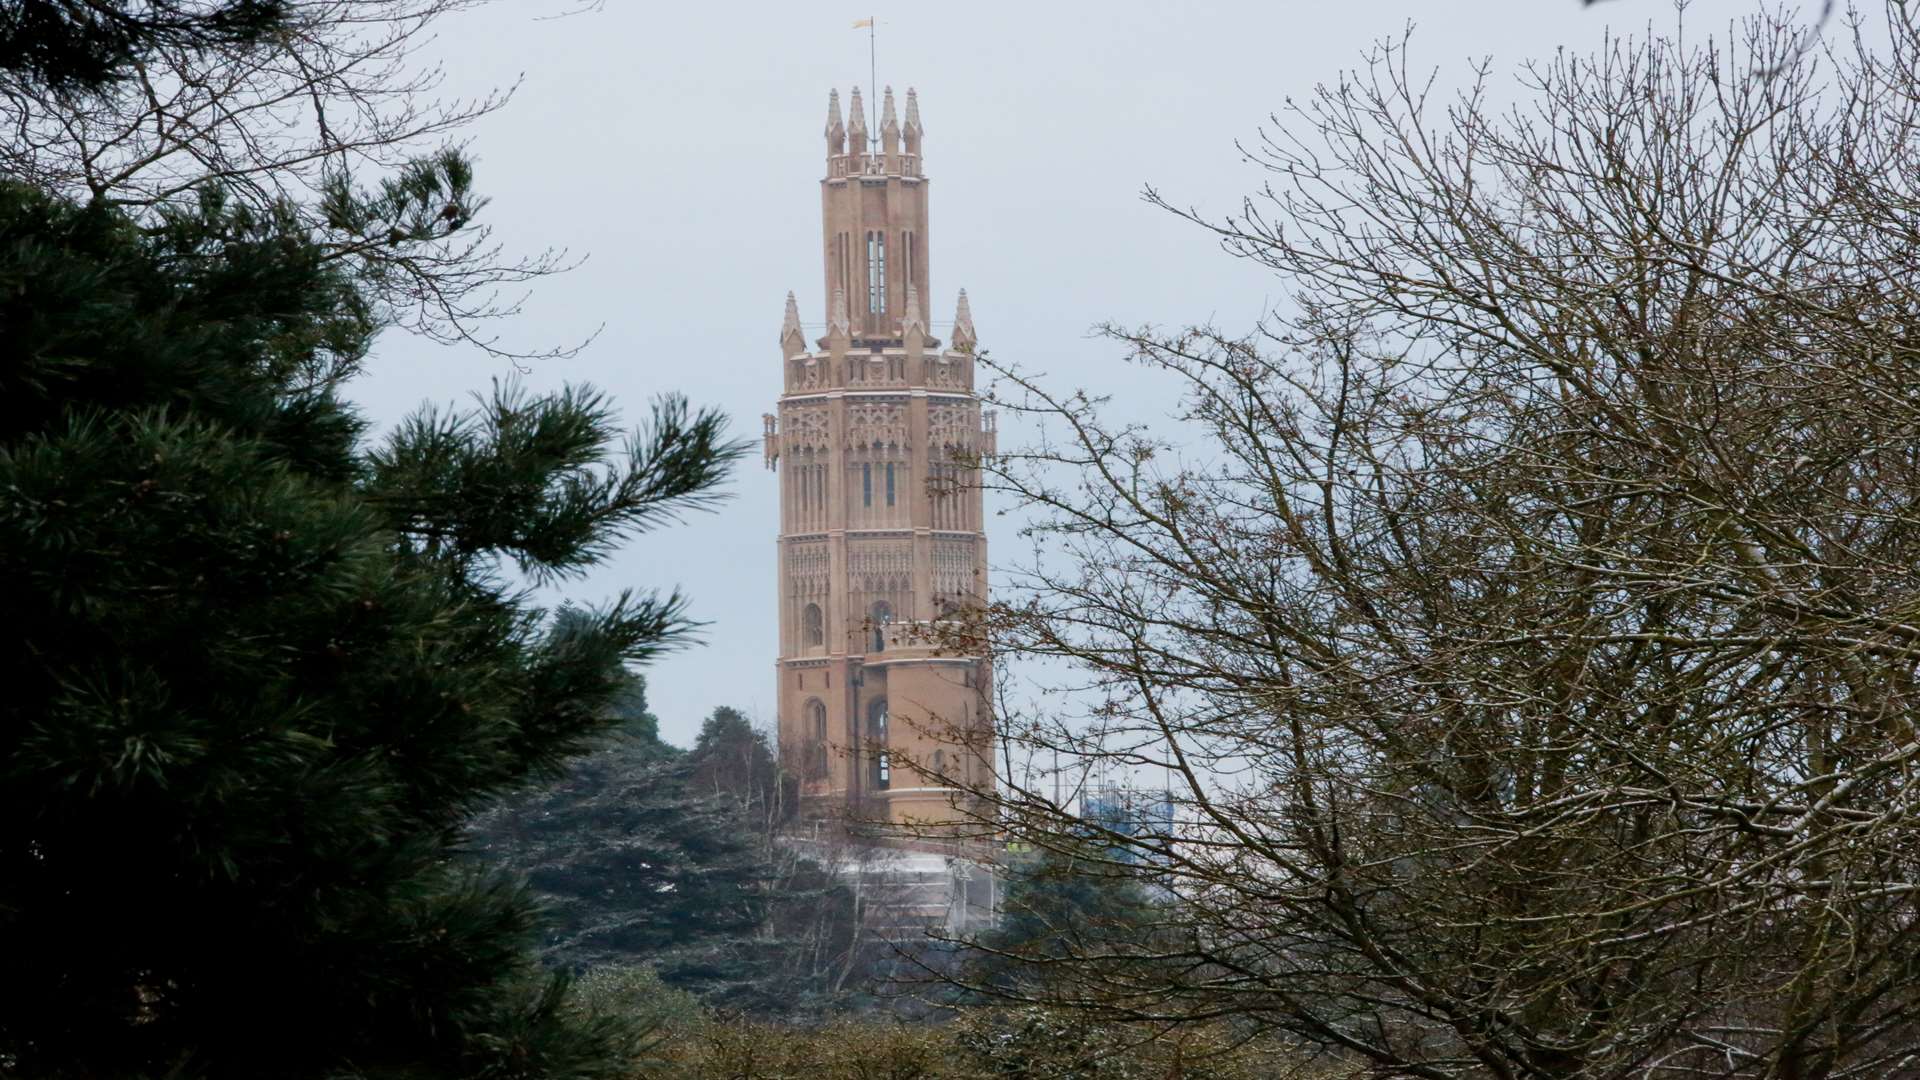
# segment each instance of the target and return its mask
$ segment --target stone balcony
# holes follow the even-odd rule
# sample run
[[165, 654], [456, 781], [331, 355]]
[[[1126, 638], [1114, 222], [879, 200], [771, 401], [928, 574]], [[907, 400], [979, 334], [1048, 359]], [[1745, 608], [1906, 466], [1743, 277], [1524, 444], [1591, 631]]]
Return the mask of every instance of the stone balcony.
[[927, 621], [897, 621], [880, 627], [883, 649], [868, 652], [864, 663], [869, 666], [894, 661], [936, 659], [969, 660], [978, 658], [978, 648], [971, 649], [962, 624], [952, 620], [931, 620]]

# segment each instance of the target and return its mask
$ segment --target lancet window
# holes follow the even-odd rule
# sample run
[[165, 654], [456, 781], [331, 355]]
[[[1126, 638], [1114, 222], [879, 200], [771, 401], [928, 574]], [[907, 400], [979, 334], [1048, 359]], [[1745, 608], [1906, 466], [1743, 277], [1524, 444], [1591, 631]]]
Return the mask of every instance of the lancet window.
[[875, 314], [884, 314], [886, 310], [886, 237], [883, 231], [869, 231], [867, 235], [867, 258], [869, 274], [869, 312]]
[[877, 790], [887, 789], [890, 785], [890, 758], [886, 747], [888, 743], [888, 706], [885, 698], [874, 700], [869, 709], [867, 735], [869, 744], [876, 749], [872, 756], [871, 779], [873, 787]]
[[828, 771], [828, 731], [827, 709], [824, 703], [817, 699], [810, 699], [806, 707], [807, 729], [810, 742], [809, 753], [810, 763], [816, 775], [825, 776]]

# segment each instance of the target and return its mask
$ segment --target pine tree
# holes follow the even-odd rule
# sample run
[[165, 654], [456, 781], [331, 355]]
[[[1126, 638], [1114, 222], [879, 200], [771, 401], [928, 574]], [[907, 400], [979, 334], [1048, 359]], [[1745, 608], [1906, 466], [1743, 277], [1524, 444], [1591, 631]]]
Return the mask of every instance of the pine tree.
[[425, 411], [374, 448], [340, 391], [360, 366], [377, 323], [359, 286], [288, 215], [233, 208], [214, 191], [154, 227], [0, 183], [0, 612], [0, 957], [0, 1072], [40, 1076], [596, 1076], [622, 1072], [632, 1033], [568, 1009], [564, 982], [539, 975], [527, 949], [537, 910], [522, 888], [457, 856], [467, 818], [503, 792], [556, 768], [616, 719], [608, 701], [629, 688], [622, 670], [672, 644], [686, 625], [680, 597], [626, 597], [555, 623], [506, 580], [509, 566], [538, 580], [578, 573], [628, 535], [705, 501], [738, 452], [718, 417], [667, 398], [621, 454], [611, 405], [588, 387], [537, 397], [503, 385], [472, 408]]
[[24, 78], [62, 90], [100, 90], [128, 77], [131, 62], [158, 49], [205, 50], [251, 42], [287, 24], [289, 14], [285, 0], [13, 0], [0, 9], [0, 82], [9, 76]]

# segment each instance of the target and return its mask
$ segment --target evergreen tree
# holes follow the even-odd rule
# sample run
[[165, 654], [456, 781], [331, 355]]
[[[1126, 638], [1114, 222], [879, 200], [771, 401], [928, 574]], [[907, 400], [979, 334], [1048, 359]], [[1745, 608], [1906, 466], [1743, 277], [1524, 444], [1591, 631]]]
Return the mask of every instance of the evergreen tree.
[[158, 49], [205, 50], [255, 41], [286, 23], [288, 14], [286, 0], [12, 0], [0, 8], [0, 81], [13, 76], [63, 90], [100, 90], [126, 77], [131, 62]]
[[[681, 752], [656, 740], [652, 718], [641, 705], [644, 722], [573, 765], [559, 782], [528, 793], [482, 816], [476, 827], [476, 847], [483, 860], [525, 876], [551, 913], [542, 955], [550, 965], [577, 972], [648, 966], [668, 985], [727, 1008], [789, 1018], [846, 1004], [870, 983], [887, 947], [861, 938], [849, 889], [832, 871], [776, 843], [775, 829], [791, 814], [791, 791], [764, 736], [736, 709], [720, 707], [705, 721], [692, 751]], [[629, 693], [642, 702], [644, 685], [636, 678]]]
[[992, 995], [1017, 988], [1033, 991], [1048, 984], [1050, 966], [1073, 957], [1102, 956], [1113, 970], [1126, 970], [1138, 966], [1132, 957], [1152, 944], [1164, 915], [1134, 876], [1134, 870], [1104, 847], [1089, 841], [1084, 852], [1044, 850], [1008, 864], [999, 922], [975, 941], [965, 982]]
[[523, 889], [455, 857], [468, 816], [504, 791], [547, 772], [612, 723], [623, 667], [669, 646], [686, 626], [679, 597], [626, 597], [554, 624], [502, 578], [507, 565], [538, 578], [578, 573], [623, 536], [706, 500], [737, 453], [718, 417], [667, 399], [621, 455], [609, 403], [586, 387], [536, 398], [506, 385], [472, 409], [427, 411], [372, 449], [340, 388], [358, 369], [377, 323], [359, 286], [285, 214], [232, 208], [214, 192], [153, 228], [14, 185], [0, 185], [0, 612], [0, 948], [10, 976], [0, 987], [0, 1071], [39, 1076], [592, 1076], [623, 1070], [621, 1029], [567, 1009], [563, 983], [538, 976], [525, 949], [537, 912]]
[[543, 951], [550, 963], [573, 970], [640, 961], [652, 962], [670, 983], [698, 982], [697, 977], [676, 977], [672, 955], [687, 946], [749, 932], [762, 919], [765, 861], [735, 802], [723, 794], [689, 791], [697, 759], [657, 740], [657, 722], [645, 709], [643, 681], [634, 676], [623, 694], [628, 712], [617, 735], [593, 753], [574, 762], [558, 782], [523, 795], [483, 816], [475, 825], [476, 847], [488, 861], [522, 874], [546, 900], [549, 929]]
[[774, 831], [791, 820], [798, 806], [797, 778], [782, 771], [765, 734], [754, 728], [744, 714], [730, 707], [720, 706], [704, 722], [689, 759], [692, 785], [700, 793], [726, 796], [735, 803], [750, 826], [770, 840]]

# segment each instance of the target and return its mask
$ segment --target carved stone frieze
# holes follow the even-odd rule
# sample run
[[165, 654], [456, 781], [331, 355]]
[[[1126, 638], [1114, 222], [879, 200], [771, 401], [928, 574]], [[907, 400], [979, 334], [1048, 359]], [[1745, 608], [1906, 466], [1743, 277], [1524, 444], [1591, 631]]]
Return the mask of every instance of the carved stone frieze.
[[928, 411], [929, 425], [929, 441], [932, 448], [943, 456], [972, 451], [976, 445], [979, 428], [978, 407], [970, 403], [962, 404], [931, 404]]
[[786, 576], [791, 595], [797, 598], [825, 597], [830, 591], [829, 573], [831, 560], [826, 542], [788, 543], [786, 553]]
[[784, 442], [784, 449], [789, 453], [799, 451], [814, 451], [825, 452], [831, 448], [831, 428], [827, 409], [822, 406], [788, 406], [783, 411], [783, 419], [780, 427]]
[[847, 406], [845, 444], [850, 448], [875, 447], [902, 447], [908, 443], [908, 415], [904, 403], [882, 402], [858, 402]]
[[849, 548], [848, 557], [849, 576], [855, 590], [867, 593], [887, 593], [911, 588], [912, 565], [913, 565], [911, 541], [870, 541]]
[[977, 597], [979, 591], [976, 579], [977, 564], [974, 541], [962, 539], [941, 539], [934, 542], [932, 552], [932, 586], [935, 597], [943, 601], [957, 604]]

